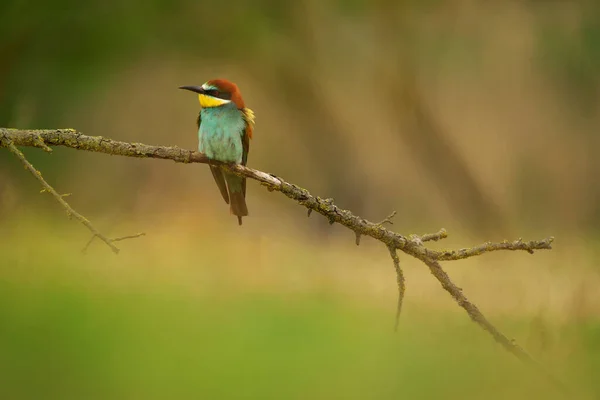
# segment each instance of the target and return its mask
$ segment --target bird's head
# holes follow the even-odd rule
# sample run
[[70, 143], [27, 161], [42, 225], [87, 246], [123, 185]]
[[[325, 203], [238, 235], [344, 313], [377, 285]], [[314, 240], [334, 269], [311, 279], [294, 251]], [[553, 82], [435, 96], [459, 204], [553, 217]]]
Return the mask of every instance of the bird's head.
[[214, 79], [206, 82], [200, 86], [182, 86], [178, 88], [191, 91], [198, 93], [199, 101], [202, 108], [220, 107], [221, 106], [232, 103], [236, 105], [238, 109], [243, 109], [245, 106], [240, 92], [236, 84], [224, 79]]

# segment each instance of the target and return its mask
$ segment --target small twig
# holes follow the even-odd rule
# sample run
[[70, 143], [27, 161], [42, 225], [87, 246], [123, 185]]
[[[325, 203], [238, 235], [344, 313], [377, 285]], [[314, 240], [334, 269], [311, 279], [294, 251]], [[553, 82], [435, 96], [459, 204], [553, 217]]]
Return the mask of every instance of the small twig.
[[475, 247], [449, 251], [435, 251], [429, 250], [430, 255], [437, 260], [442, 261], [458, 260], [481, 255], [488, 252], [503, 250], [508, 250], [512, 251], [521, 250], [533, 254], [535, 250], [545, 250], [552, 249], [552, 244], [554, 240], [554, 236], [540, 241], [533, 241], [525, 242], [521, 239], [511, 242], [505, 240], [498, 243], [487, 242], [481, 245]]
[[392, 220], [395, 216], [397, 213], [397, 211], [394, 211], [384, 219], [378, 223], [376, 224], [381, 226], [387, 223], [391, 225], [393, 225], [393, 221]]
[[46, 152], [50, 153], [53, 151], [44, 141], [40, 136], [39, 136], [34, 139], [35, 146], [40, 148], [44, 150]]
[[87, 250], [96, 237], [96, 235], [92, 235], [88, 242], [86, 244], [83, 248], [81, 252], [84, 254], [88, 251]]
[[395, 326], [394, 330], [397, 331], [398, 329], [399, 322], [403, 300], [405, 292], [405, 280], [403, 272], [400, 266], [399, 255], [398, 257], [397, 250], [392, 246], [388, 246], [388, 249], [392, 258], [397, 277], [398, 295], [397, 306], [396, 311], [395, 322]]
[[[132, 235], [124, 236], [112, 239], [108, 239], [111, 241], [109, 242], [114, 242], [141, 237], [146, 235], [147, 234], [143, 232]], [[92, 236], [82, 250], [82, 253], [86, 253], [88, 248], [94, 240], [96, 236], [97, 235], [92, 235]]]
[[8, 149], [23, 163], [25, 167], [41, 184], [46, 192], [50, 193], [62, 206], [65, 210], [69, 218], [74, 217], [90, 230], [94, 236], [99, 238], [107, 244], [115, 254], [118, 254], [119, 250], [111, 241], [93, 227], [93, 226], [87, 219], [77, 212], [64, 200], [63, 196], [57, 193], [53, 187], [48, 184], [37, 169], [29, 162], [21, 151], [10, 141], [7, 145]]
[[[377, 226], [382, 226], [387, 223], [391, 225], [393, 225], [393, 223], [392, 219], [397, 213], [398, 212], [394, 211], [383, 220], [375, 224]], [[361, 238], [362, 234], [357, 229], [355, 232], [355, 242], [357, 246], [360, 245]], [[367, 222], [364, 219], [363, 222]], [[309, 212], [310, 214], [310, 210], [309, 208]]]
[[110, 240], [113, 242], [136, 238], [143, 236], [147, 235], [146, 234], [145, 232], [141, 232], [136, 234], [124, 236], [112, 239]]
[[436, 241], [447, 238], [448, 236], [447, 231], [443, 228], [438, 231], [438, 232], [430, 234], [425, 234], [420, 237], [420, 238], [422, 242], [432, 241]]

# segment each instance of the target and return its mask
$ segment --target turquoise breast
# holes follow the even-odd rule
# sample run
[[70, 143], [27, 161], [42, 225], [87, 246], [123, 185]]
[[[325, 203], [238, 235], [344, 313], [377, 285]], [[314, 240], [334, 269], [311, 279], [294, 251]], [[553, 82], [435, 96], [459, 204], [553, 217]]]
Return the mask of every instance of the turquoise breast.
[[233, 103], [217, 107], [205, 108], [201, 109], [201, 122], [198, 133], [199, 137], [199, 144], [198, 149], [208, 157], [219, 161], [226, 162], [241, 163], [243, 154], [242, 134], [245, 128], [245, 122], [242, 114]]

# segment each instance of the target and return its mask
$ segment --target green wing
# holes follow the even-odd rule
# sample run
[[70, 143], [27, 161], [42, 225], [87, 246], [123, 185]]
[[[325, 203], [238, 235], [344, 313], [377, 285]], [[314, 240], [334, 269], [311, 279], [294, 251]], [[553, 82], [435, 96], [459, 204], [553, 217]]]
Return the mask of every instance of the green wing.
[[[250, 139], [247, 133], [247, 129], [244, 129], [242, 136], [243, 151], [242, 160], [242, 165], [246, 166], [247, 164], [248, 155], [249, 151], [249, 145]], [[242, 192], [245, 198], [246, 194], [246, 178], [244, 177], [242, 181]]]
[[[242, 111], [243, 117], [245, 121], [245, 127], [242, 133], [243, 154], [242, 159], [242, 165], [246, 166], [249, 152], [250, 139], [252, 139], [255, 121], [255, 117], [254, 113], [251, 109], [247, 108], [243, 108]], [[246, 192], [246, 178], [243, 178], [242, 185], [242, 190], [245, 198]]]

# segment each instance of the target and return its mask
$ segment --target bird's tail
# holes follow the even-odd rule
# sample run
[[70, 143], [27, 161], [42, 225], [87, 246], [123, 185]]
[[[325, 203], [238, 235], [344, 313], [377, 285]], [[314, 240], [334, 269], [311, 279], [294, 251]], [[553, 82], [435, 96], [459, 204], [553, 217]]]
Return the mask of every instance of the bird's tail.
[[234, 174], [224, 173], [225, 178], [229, 191], [230, 208], [230, 212], [238, 217], [238, 221], [239, 225], [242, 225], [242, 217], [248, 215], [248, 211], [247, 206], [245, 200], [245, 194], [243, 189], [243, 185], [245, 178], [240, 177]]

